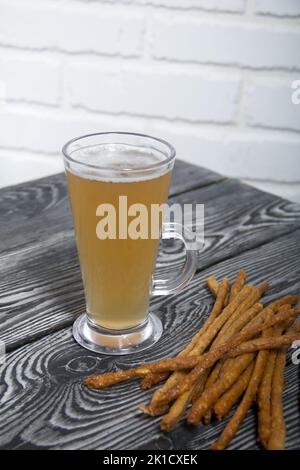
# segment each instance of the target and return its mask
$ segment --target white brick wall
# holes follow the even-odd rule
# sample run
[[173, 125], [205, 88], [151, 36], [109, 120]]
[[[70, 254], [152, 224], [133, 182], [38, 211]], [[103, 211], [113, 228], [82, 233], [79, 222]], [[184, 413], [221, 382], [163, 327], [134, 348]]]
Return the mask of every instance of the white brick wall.
[[240, 22], [239, 18], [226, 22], [216, 19], [196, 20], [192, 17], [171, 19], [158, 17], [154, 21], [153, 56], [159, 59], [176, 60], [184, 62], [195, 62], [205, 64], [237, 65], [242, 67], [257, 68], [282, 68], [286, 69], [293, 68], [300, 68], [299, 54], [300, 30], [286, 30], [279, 27], [259, 25], [252, 21], [247, 24]]
[[0, 79], [6, 83], [6, 101], [23, 102], [59, 106], [61, 98], [61, 69], [58, 61], [52, 59], [48, 60], [33, 59], [23, 58], [20, 53], [17, 58], [10, 54], [4, 53], [0, 55]]
[[300, 2], [295, 0], [256, 0], [255, 12], [259, 14], [270, 15], [285, 17], [295, 17], [300, 16]]
[[101, 9], [95, 10], [86, 6], [81, 6], [75, 3], [68, 6], [58, 4], [55, 0], [48, 6], [37, 0], [31, 1], [32, 5], [25, 0], [13, 1], [0, 2], [1, 8], [1, 21], [0, 40], [2, 45], [40, 50], [52, 50], [63, 51], [67, 53], [89, 53], [111, 55], [138, 56], [141, 48], [144, 23], [143, 15], [132, 13], [128, 10], [122, 14], [111, 8], [107, 11]]
[[246, 98], [246, 106], [245, 108], [247, 123], [252, 126], [262, 126], [272, 128], [300, 131], [300, 108], [296, 106], [292, 103], [290, 81], [275, 81], [271, 83], [267, 80], [258, 80], [249, 86], [248, 95]]
[[236, 105], [238, 100], [240, 82], [239, 77], [220, 77], [217, 73], [210, 76], [206, 74], [179, 72], [168, 69], [164, 71], [160, 70], [153, 71], [153, 66], [133, 67], [129, 65], [122, 69], [118, 66], [108, 67], [102, 65], [96, 66], [86, 66], [81, 63], [66, 69], [67, 82], [69, 85], [71, 105], [101, 112], [165, 118], [167, 119], [198, 122], [208, 122], [225, 123], [234, 122], [237, 109]]
[[87, 132], [111, 130], [130, 130], [150, 133], [169, 139], [177, 148], [179, 157], [234, 177], [240, 177], [256, 185], [300, 202], [300, 106], [292, 103], [292, 82], [300, 79], [300, 0], [42, 0], [0, 0], [0, 186], [57, 171], [61, 168], [60, 148], [67, 139]]

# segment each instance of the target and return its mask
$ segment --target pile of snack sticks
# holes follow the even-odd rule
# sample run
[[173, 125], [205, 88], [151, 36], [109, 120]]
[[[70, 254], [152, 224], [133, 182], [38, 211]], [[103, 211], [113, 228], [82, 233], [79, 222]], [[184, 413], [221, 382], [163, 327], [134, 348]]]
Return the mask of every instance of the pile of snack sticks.
[[148, 389], [161, 382], [165, 383], [154, 392], [149, 404], [140, 407], [143, 412], [153, 416], [163, 416], [160, 426], [162, 430], [168, 432], [174, 428], [187, 410], [187, 423], [195, 426], [202, 422], [208, 424], [215, 415], [219, 421], [229, 414], [234, 404], [238, 405], [219, 438], [211, 447], [217, 450], [225, 449], [233, 439], [252, 405], [256, 403], [258, 411], [258, 437], [262, 446], [267, 449], [278, 450], [285, 448], [285, 426], [283, 406], [284, 372], [288, 347], [295, 341], [300, 339], [300, 322], [296, 321], [300, 308], [295, 307], [300, 299], [296, 295], [287, 295], [265, 307], [262, 303], [261, 298], [270, 285], [266, 282], [256, 287], [246, 283], [247, 274], [240, 270], [232, 286], [226, 276], [220, 284], [213, 276], [207, 279], [207, 285], [216, 299], [209, 317], [188, 345], [174, 358], [165, 359], [155, 363], [142, 365], [125, 371], [110, 372], [85, 378], [85, 383], [88, 387], [101, 389], [131, 378], [142, 377], [141, 389]]

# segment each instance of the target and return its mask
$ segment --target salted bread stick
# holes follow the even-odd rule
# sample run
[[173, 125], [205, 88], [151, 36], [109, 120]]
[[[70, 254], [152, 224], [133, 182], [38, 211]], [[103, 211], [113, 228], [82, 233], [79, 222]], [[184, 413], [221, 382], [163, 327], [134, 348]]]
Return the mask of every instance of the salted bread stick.
[[[264, 374], [269, 352], [267, 351], [260, 351], [256, 357], [254, 369], [244, 396], [234, 415], [226, 426], [218, 440], [212, 445], [212, 449], [217, 450], [222, 450], [227, 447], [235, 436], [239, 428], [246, 416], [250, 407], [254, 400]], [[272, 319], [273, 312], [269, 310], [266, 315], [266, 320], [268, 321]], [[273, 332], [269, 329], [263, 332], [263, 336], [269, 336]]]
[[193, 395], [198, 394], [200, 395], [204, 388], [206, 378], [208, 374], [203, 374], [198, 383], [192, 388], [188, 391], [184, 393], [173, 403], [168, 412], [163, 418], [160, 424], [161, 429], [165, 432], [169, 432], [176, 427], [177, 424], [183, 415], [187, 407], [191, 401], [193, 397]]
[[286, 350], [282, 350], [277, 353], [272, 380], [271, 405], [271, 431], [269, 440], [267, 446], [267, 450], [284, 450], [285, 446], [286, 431], [284, 418], [283, 405], [284, 374], [284, 371], [286, 363], [286, 357], [287, 355]]
[[247, 274], [246, 272], [242, 270], [237, 275], [236, 279], [231, 288], [230, 296], [229, 298], [229, 302], [233, 300], [233, 299], [240, 291], [245, 284], [247, 278]]
[[[218, 379], [221, 369], [222, 365], [220, 361], [209, 371], [210, 373], [206, 382], [204, 391], [205, 391], [214, 385]], [[208, 425], [211, 421], [212, 417], [212, 409], [208, 408], [203, 417], [204, 423]], [[196, 398], [195, 393], [192, 402], [193, 406], [196, 402], [196, 401], [200, 399], [201, 395], [200, 393]]]
[[244, 355], [239, 358], [238, 363], [235, 368], [234, 368], [225, 375], [224, 375], [214, 384], [210, 387], [205, 390], [198, 400], [196, 400], [188, 414], [187, 420], [189, 424], [196, 425], [201, 421], [205, 414], [214, 404], [222, 394], [226, 392], [248, 366], [252, 362], [253, 358], [253, 354], [247, 354], [249, 355]]
[[283, 347], [289, 346], [291, 344], [295, 341], [300, 340], [300, 333], [295, 333], [292, 335], [284, 335], [276, 337], [268, 338], [260, 338], [248, 341], [233, 349], [227, 353], [226, 357], [234, 357], [239, 356], [242, 354], [258, 351], [265, 350], [279, 349]]
[[[218, 284], [218, 290], [216, 294], [216, 301], [214, 305], [213, 309], [210, 315], [198, 333], [194, 336], [192, 340], [186, 347], [178, 356], [179, 357], [187, 356], [192, 352], [195, 346], [203, 334], [207, 331], [209, 327], [220, 314], [223, 308], [225, 299], [228, 295], [229, 287], [229, 283], [228, 278], [225, 278], [220, 286]], [[166, 374], [150, 374], [145, 377], [141, 385], [141, 389], [149, 389], [155, 384], [167, 379], [168, 375]], [[174, 385], [177, 378], [173, 377], [171, 382], [171, 380], [164, 385], [165, 390], [170, 384]], [[182, 377], [178, 375], [177, 379], [180, 379]]]
[[225, 299], [228, 294], [229, 286], [229, 281], [227, 277], [221, 282], [220, 287], [219, 287], [215, 303], [207, 324], [207, 329], [221, 313], [224, 307], [224, 303]]
[[[224, 342], [234, 334], [239, 331], [252, 319], [260, 312], [263, 308], [262, 304], [255, 304], [252, 308], [247, 311], [241, 318], [240, 316], [240, 321], [236, 322], [236, 325], [229, 330], [222, 336], [217, 336], [218, 341], [215, 340], [212, 345], [211, 348], [217, 347], [220, 343]], [[205, 389], [209, 388], [215, 382], [221, 368], [223, 364], [218, 363], [213, 370], [207, 381], [205, 385]], [[211, 412], [207, 411], [205, 417], [204, 415], [204, 420], [207, 425], [210, 421], [211, 417]], [[199, 398], [200, 393], [196, 394], [194, 392], [193, 397], [193, 402]], [[185, 397], [190, 395], [187, 391]]]
[[[229, 283], [228, 278], [225, 278], [222, 283], [218, 291], [217, 298], [210, 316], [201, 331], [194, 338], [191, 345], [189, 345], [184, 356], [195, 355], [199, 355], [203, 353], [215, 335], [215, 325], [221, 325], [219, 328], [223, 325], [226, 320], [220, 320], [222, 310], [224, 305], [224, 301], [228, 293], [229, 287]], [[155, 392], [147, 408], [143, 408], [149, 413], [156, 416], [160, 413], [164, 414], [167, 410], [167, 406], [162, 406], [161, 401], [161, 397], [163, 397], [167, 394], [169, 389], [173, 387], [184, 378], [185, 374], [184, 372], [180, 372], [171, 375], [164, 385]]]
[[[206, 281], [207, 285], [210, 290], [212, 294], [216, 299], [218, 292], [220, 286], [218, 282], [214, 276], [210, 276]], [[224, 306], [227, 306], [229, 302], [229, 293], [231, 292], [228, 292], [224, 302]]]
[[214, 276], [210, 276], [206, 281], [207, 285], [209, 288], [211, 292], [216, 299], [217, 296], [219, 287], [219, 283], [218, 282]]
[[[272, 379], [274, 371], [277, 354], [276, 350], [269, 350], [269, 353], [266, 365], [265, 372], [258, 390], [257, 396], [258, 412], [258, 436], [261, 443], [266, 449], [267, 447], [271, 432], [272, 419], [271, 418], [271, 401]], [[270, 330], [270, 336], [280, 336], [286, 327], [281, 326]]]
[[271, 396], [272, 378], [274, 370], [277, 353], [277, 351], [276, 350], [269, 352], [269, 356], [267, 361], [265, 373], [259, 388], [257, 396], [258, 410], [258, 432], [259, 440], [263, 446], [263, 447], [267, 448], [268, 442], [270, 437], [271, 429]]
[[217, 450], [222, 450], [226, 448], [230, 443], [235, 436], [240, 426], [245, 418], [247, 414], [249, 409], [253, 402], [259, 385], [263, 375], [268, 353], [267, 351], [261, 351], [258, 355], [255, 364], [254, 370], [244, 396], [242, 400], [235, 413], [223, 431], [221, 435], [217, 441], [212, 445], [212, 449]]
[[[246, 311], [241, 315], [239, 311], [232, 316], [236, 316], [235, 321], [232, 322], [231, 319], [225, 324], [224, 329], [219, 332], [212, 345], [214, 347], [221, 344], [226, 341], [235, 334], [241, 331], [245, 326], [249, 325], [252, 320], [263, 310], [263, 305], [260, 303], [256, 303], [251, 308]], [[228, 325], [229, 322], [229, 327]]]
[[193, 368], [201, 359], [197, 356], [189, 356], [191, 357], [174, 358], [162, 360], [151, 364], [147, 364], [123, 371], [109, 372], [97, 375], [93, 375], [86, 378], [84, 382], [88, 387], [98, 389], [106, 388], [115, 384], [135, 378], [142, 377], [152, 372], [162, 372]]
[[254, 368], [254, 363], [253, 360], [243, 372], [235, 383], [217, 400], [213, 407], [216, 418], [220, 421], [227, 415], [238, 400], [247, 388]]
[[[242, 315], [238, 314], [236, 320], [232, 322], [232, 317], [236, 316], [232, 314], [232, 316], [224, 326], [219, 333], [212, 344], [211, 348], [216, 347], [229, 339], [236, 333], [240, 332], [246, 324], [247, 325], [254, 318], [256, 317], [259, 312], [263, 310], [263, 304], [257, 303], [243, 314]], [[220, 362], [216, 364], [216, 365], [209, 376], [207, 381], [205, 385], [205, 389], [207, 389], [213, 385], [216, 381], [224, 365], [224, 364]], [[212, 410], [208, 410], [205, 414], [204, 419], [205, 424], [209, 424], [211, 420], [212, 414]], [[231, 325], [228, 328], [228, 323]]]
[[[181, 417], [190, 401], [195, 401], [203, 391], [203, 384], [208, 376], [209, 376], [204, 388], [207, 388], [215, 382], [217, 374], [217, 370], [222, 366], [218, 364], [210, 376], [209, 375], [210, 371], [208, 369], [200, 379], [201, 387], [193, 385], [190, 390], [183, 393], [175, 402], [171, 407], [168, 414], [163, 419], [161, 423], [161, 428], [167, 431], [174, 428], [180, 418]], [[164, 410], [152, 401], [149, 406], [149, 410], [154, 414], [156, 409]], [[216, 281], [214, 278], [209, 278], [208, 283], [217, 288]], [[256, 314], [260, 310], [262, 310], [260, 303], [258, 308], [257, 304], [252, 315]], [[154, 398], [160, 399], [162, 392], [167, 392], [168, 388], [163, 389]], [[206, 417], [206, 422], [209, 422], [212, 414], [208, 411]], [[221, 339], [221, 337], [225, 322], [222, 322], [222, 327], [219, 333]], [[201, 352], [201, 348], [199, 351], [199, 343], [192, 353], [194, 353], [196, 349], [198, 353]], [[254, 287], [249, 286], [248, 289], [249, 292], [253, 292]], [[214, 342], [211, 348], [217, 346], [218, 342]], [[185, 373], [180, 373], [180, 379], [184, 377]], [[169, 382], [169, 388], [172, 386], [171, 382]], [[240, 324], [236, 327], [240, 329]], [[231, 330], [232, 335], [235, 331]]]
[[[190, 389], [206, 369], [212, 366], [222, 357], [232, 349], [238, 346], [242, 343], [249, 340], [258, 334], [263, 330], [271, 327], [288, 320], [292, 316], [294, 316], [294, 312], [292, 309], [289, 311], [285, 311], [278, 314], [269, 320], [263, 322], [264, 316], [261, 317], [261, 322], [257, 322], [255, 325], [245, 329], [234, 337], [234, 338], [216, 348], [211, 350], [200, 358], [199, 364], [192, 369], [181, 382], [170, 389], [165, 395], [159, 398], [166, 403], [167, 403], [175, 399], [184, 392]], [[266, 317], [271, 310], [266, 308], [264, 313]]]
[[[287, 353], [287, 348], [284, 348], [277, 353], [272, 377], [271, 392], [271, 428], [270, 437], [267, 445], [267, 449], [272, 450], [283, 450], [285, 446], [286, 431], [285, 426], [283, 406], [284, 375], [284, 371], [286, 363]], [[295, 332], [299, 332], [299, 322], [295, 322], [288, 330], [285, 336], [289, 336], [292, 340]], [[296, 314], [300, 313], [298, 308], [294, 310]]]

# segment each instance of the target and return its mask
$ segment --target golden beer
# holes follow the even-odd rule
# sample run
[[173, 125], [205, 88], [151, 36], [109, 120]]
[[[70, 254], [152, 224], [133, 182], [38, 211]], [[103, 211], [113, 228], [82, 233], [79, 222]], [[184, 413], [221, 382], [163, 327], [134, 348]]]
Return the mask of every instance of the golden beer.
[[[121, 180], [117, 178], [109, 180], [93, 179], [89, 176], [75, 174], [67, 170], [67, 178], [81, 268], [85, 292], [88, 315], [95, 324], [111, 330], [120, 330], [132, 328], [140, 324], [145, 320], [148, 310], [152, 281], [152, 276], [155, 266], [159, 240], [151, 238], [150, 229], [148, 239], [119, 239], [118, 232], [118, 223], [120, 214], [119, 199], [120, 195], [126, 196], [128, 207], [137, 203], [142, 204], [148, 209], [150, 228], [151, 204], [162, 204], [167, 202], [170, 177], [170, 171], [159, 175], [148, 177], [142, 174], [137, 179], [124, 176]], [[97, 237], [96, 228], [100, 217], [96, 215], [97, 207], [102, 204], [110, 204], [116, 209], [117, 231], [116, 239], [101, 239]], [[126, 148], [126, 152], [118, 151], [119, 159], [115, 154], [112, 168], [116, 168], [123, 163], [126, 156], [126, 165], [133, 169], [138, 169], [141, 161], [147, 160], [148, 165], [155, 164], [157, 156], [149, 154], [141, 155], [142, 159], [135, 152], [131, 160], [130, 151]], [[128, 223], [132, 220], [128, 216]]]
[[[148, 348], [157, 342], [163, 331], [162, 323], [158, 315], [148, 309], [150, 296], [163, 296], [180, 292], [193, 277], [197, 264], [197, 254], [190, 246], [191, 233], [183, 232], [181, 223], [163, 220], [170, 180], [176, 153], [174, 148], [164, 140], [141, 134], [122, 132], [108, 132], [87, 135], [70, 140], [63, 148], [64, 161], [86, 300], [86, 309], [73, 323], [73, 336], [78, 343], [87, 349], [101, 354], [120, 355], [134, 353]], [[167, 279], [153, 279], [160, 237], [166, 239], [177, 238], [185, 245], [186, 259], [181, 271]]]

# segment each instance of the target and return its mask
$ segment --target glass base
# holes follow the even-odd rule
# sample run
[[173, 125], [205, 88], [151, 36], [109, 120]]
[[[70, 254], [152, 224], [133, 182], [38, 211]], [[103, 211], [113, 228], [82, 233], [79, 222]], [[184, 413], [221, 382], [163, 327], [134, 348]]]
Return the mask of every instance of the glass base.
[[85, 348], [100, 354], [113, 355], [125, 355], [135, 353], [147, 349], [156, 343], [161, 336], [163, 330], [161, 321], [155, 314], [151, 313], [143, 324], [135, 328], [126, 330], [108, 330], [95, 325], [89, 320], [87, 314], [83, 314], [77, 318], [73, 325], [73, 336], [78, 343]]

